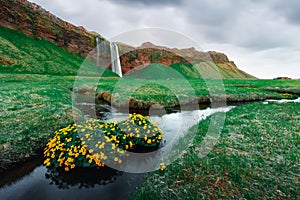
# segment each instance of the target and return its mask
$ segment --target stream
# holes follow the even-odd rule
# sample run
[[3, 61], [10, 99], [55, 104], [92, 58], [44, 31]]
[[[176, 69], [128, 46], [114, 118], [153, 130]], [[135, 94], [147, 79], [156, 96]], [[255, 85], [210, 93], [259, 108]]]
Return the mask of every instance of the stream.
[[[0, 199], [10, 199], [15, 200], [20, 199], [42, 199], [46, 200], [59, 199], [97, 199], [108, 200], [129, 199], [131, 193], [135, 190], [137, 186], [143, 179], [145, 174], [121, 172], [110, 168], [106, 168], [94, 172], [90, 169], [88, 171], [75, 171], [66, 173], [55, 170], [51, 170], [42, 165], [43, 161], [43, 157], [39, 156], [30, 160], [25, 163], [6, 172], [1, 176], [0, 183]], [[226, 112], [233, 108], [233, 106], [216, 108], [207, 108], [202, 110], [180, 111], [175, 111], [172, 113], [151, 116], [149, 121], [156, 122], [165, 134], [165, 141], [162, 146], [167, 145], [174, 137], [178, 131], [187, 133], [189, 129], [200, 121], [217, 112]], [[102, 119], [109, 120], [121, 120], [126, 118], [129, 114], [118, 112], [107, 105], [100, 105], [97, 110]], [[283, 103], [294, 102], [300, 102], [300, 98], [293, 100], [268, 100], [262, 103], [267, 104], [271, 102]], [[87, 103], [82, 103], [77, 106], [85, 109], [89, 113], [90, 109], [94, 109], [95, 104]], [[90, 116], [86, 113], [85, 118], [89, 120]]]
[[[49, 169], [42, 165], [44, 159], [40, 156], [32, 159], [25, 163], [6, 172], [0, 179], [0, 195], [1, 199], [45, 199], [99, 199], [106, 200], [129, 199], [130, 193], [134, 191], [138, 184], [142, 181], [145, 174], [121, 172], [113, 169], [106, 169], [96, 172], [91, 172], [90, 168], [88, 172], [68, 172], [68, 174]], [[216, 112], [228, 112], [232, 107], [228, 107], [214, 108], [207, 108], [203, 110], [181, 111], [174, 111], [170, 113], [157, 114], [150, 117], [150, 121], [157, 123], [165, 134], [165, 140], [163, 145], [167, 145], [172, 139], [177, 132], [187, 132], [189, 128]], [[98, 116], [102, 119], [107, 120], [120, 120], [125, 119], [129, 114], [119, 112], [104, 104], [97, 107]], [[88, 113], [95, 108], [95, 104], [91, 103], [81, 103], [76, 106], [87, 111], [83, 118], [90, 119]]]

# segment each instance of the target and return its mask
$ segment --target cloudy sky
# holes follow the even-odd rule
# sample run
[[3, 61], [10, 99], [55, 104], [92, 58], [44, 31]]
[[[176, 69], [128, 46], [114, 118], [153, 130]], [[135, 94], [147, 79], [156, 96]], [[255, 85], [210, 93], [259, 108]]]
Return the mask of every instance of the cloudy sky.
[[232, 60], [236, 63], [239, 68], [259, 78], [272, 78], [280, 76], [288, 76], [294, 78], [300, 78], [300, 0], [266, 0], [262, 1], [258, 0], [180, 0], [88, 0], [84, 1], [80, 0], [29, 0], [35, 2], [59, 17], [76, 25], [84, 26], [86, 29], [97, 32], [109, 39], [127, 31], [144, 28], [156, 27], [175, 31], [193, 40], [204, 50], [214, 50], [224, 52]]

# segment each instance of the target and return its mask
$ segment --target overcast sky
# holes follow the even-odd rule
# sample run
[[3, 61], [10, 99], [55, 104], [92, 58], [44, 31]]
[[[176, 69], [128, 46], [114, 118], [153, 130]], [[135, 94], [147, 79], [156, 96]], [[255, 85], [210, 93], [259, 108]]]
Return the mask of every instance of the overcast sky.
[[78, 26], [80, 25], [89, 30], [98, 32], [106, 38], [111, 38], [124, 32], [142, 28], [153, 27], [157, 27], [176, 31], [196, 41], [199, 46], [206, 51], [211, 50], [223, 52], [232, 60], [236, 63], [239, 68], [259, 78], [272, 78], [280, 76], [286, 76], [294, 78], [300, 78], [300, 0], [266, 0], [262, 1], [258, 0], [84, 0], [29, 0], [35, 2], [59, 17]]

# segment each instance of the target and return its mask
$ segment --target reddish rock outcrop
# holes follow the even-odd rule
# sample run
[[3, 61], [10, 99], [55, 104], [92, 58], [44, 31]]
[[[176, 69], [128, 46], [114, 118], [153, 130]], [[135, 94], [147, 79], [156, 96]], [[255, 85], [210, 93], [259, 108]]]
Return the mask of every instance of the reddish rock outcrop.
[[[67, 51], [85, 57], [96, 47], [96, 37], [99, 37], [107, 43], [109, 42], [97, 33], [86, 31], [82, 26], [77, 27], [59, 18], [37, 5], [26, 0], [0, 0], [0, 25], [13, 29], [18, 30], [36, 39], [44, 39], [57, 45]], [[118, 43], [121, 59], [122, 71], [125, 73], [131, 70], [133, 71], [138, 70], [148, 65], [153, 62], [165, 65], [167, 66], [181, 62], [188, 63], [207, 61], [213, 61], [225, 70], [238, 71], [238, 69], [234, 63], [228, 59], [225, 54], [213, 51], [205, 52], [199, 51], [194, 48], [179, 49], [175, 48], [169, 48], [155, 45], [149, 42], [147, 42], [138, 47], [133, 47], [122, 43]], [[102, 60], [103, 62], [98, 65], [106, 66], [110, 64], [110, 57], [109, 53]], [[13, 61], [1, 59], [0, 62], [5, 64], [13, 62]], [[89, 55], [96, 57], [96, 52], [94, 51]], [[108, 52], [109, 52], [109, 43], [108, 45]], [[95, 58], [91, 60], [96, 60]]]
[[162, 46], [158, 46], [149, 42], [145, 42], [139, 47], [135, 48], [124, 45], [119, 45], [120, 53], [120, 57], [122, 68], [123, 73], [127, 73], [130, 70], [134, 72], [134, 69], [140, 69], [148, 65], [153, 62], [168, 66], [174, 64], [181, 62], [186, 63], [190, 63], [208, 61], [212, 61], [217, 64], [221, 67], [227, 70], [233, 71], [238, 69], [234, 62], [229, 60], [225, 54], [213, 51], [205, 52], [199, 51], [194, 48], [179, 49], [175, 48], [170, 48]]
[[0, 25], [13, 29], [18, 30], [28, 35], [37, 39], [44, 39], [53, 43], [72, 53], [78, 54], [83, 57], [87, 55], [95, 46], [95, 37], [99, 34], [89, 32], [82, 27], [78, 27], [71, 24], [53, 15], [49, 12], [37, 5], [26, 0], [0, 0]]

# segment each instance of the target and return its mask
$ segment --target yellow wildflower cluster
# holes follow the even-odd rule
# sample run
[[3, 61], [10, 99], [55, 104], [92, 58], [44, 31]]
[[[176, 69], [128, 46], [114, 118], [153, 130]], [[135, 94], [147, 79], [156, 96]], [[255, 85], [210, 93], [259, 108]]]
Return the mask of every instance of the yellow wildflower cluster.
[[166, 165], [164, 163], [160, 163], [160, 170], [163, 171], [166, 169]]
[[76, 167], [104, 167], [104, 162], [110, 159], [117, 164], [121, 164], [126, 150], [134, 149], [136, 146], [149, 147], [158, 146], [159, 142], [163, 140], [162, 131], [154, 124], [150, 123], [149, 119], [139, 114], [132, 114], [125, 120], [117, 123], [113, 122], [105, 122], [95, 119], [88, 120], [83, 124], [76, 124], [70, 125], [58, 131], [56, 131], [54, 137], [49, 140], [44, 151], [45, 160], [44, 163], [47, 166], [62, 167], [67, 171]]
[[[128, 139], [127, 146], [131, 142], [132, 142], [141, 146], [148, 147], [153, 147], [158, 145], [163, 138], [162, 134], [163, 134], [161, 130], [158, 128], [156, 124], [149, 121], [149, 117], [145, 117], [140, 114], [135, 114], [135, 113], [129, 115], [128, 119], [118, 124], [119, 128], [125, 133], [125, 137]], [[127, 149], [126, 147], [125, 145], [125, 149]]]
[[76, 166], [84, 167], [88, 162], [92, 166], [96, 166], [101, 167], [105, 165], [100, 161], [97, 155], [91, 155], [88, 151], [84, 141], [78, 136], [77, 132], [78, 128], [76, 124], [74, 124], [66, 127], [55, 132], [54, 137], [48, 142], [44, 151], [44, 157], [46, 158], [44, 162], [45, 165], [48, 166], [64, 167], [65, 171], [68, 171]]

